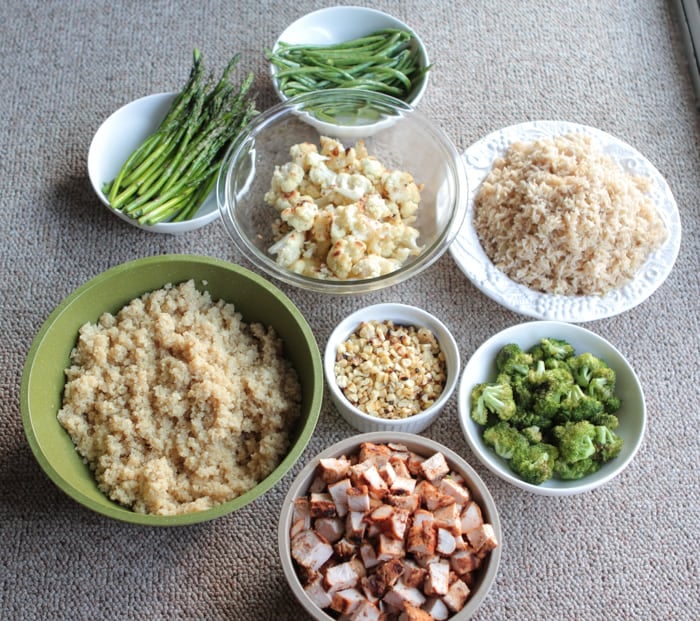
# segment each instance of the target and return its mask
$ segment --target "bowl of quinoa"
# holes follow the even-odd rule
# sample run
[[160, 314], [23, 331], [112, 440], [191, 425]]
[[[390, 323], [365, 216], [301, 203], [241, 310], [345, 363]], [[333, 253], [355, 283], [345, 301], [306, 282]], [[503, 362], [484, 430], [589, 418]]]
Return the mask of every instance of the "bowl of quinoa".
[[50, 478], [67, 494], [90, 509], [122, 521], [152, 525], [177, 525], [206, 521], [237, 510], [269, 490], [297, 461], [313, 432], [321, 409], [323, 380], [319, 349], [308, 324], [293, 303], [277, 288], [250, 271], [225, 261], [192, 255], [167, 255], [136, 260], [105, 271], [74, 291], [49, 316], [32, 343], [21, 380], [21, 410], [26, 435], [36, 459]]

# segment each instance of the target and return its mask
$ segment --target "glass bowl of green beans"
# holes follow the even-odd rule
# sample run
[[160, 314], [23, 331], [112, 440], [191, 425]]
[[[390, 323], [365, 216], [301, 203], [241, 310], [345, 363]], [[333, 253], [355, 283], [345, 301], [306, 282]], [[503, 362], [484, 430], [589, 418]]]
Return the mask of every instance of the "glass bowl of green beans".
[[419, 36], [404, 22], [386, 13], [374, 9], [350, 6], [338, 6], [325, 8], [306, 14], [288, 26], [280, 35], [272, 48], [266, 50], [274, 88], [282, 101], [303, 93], [336, 88], [356, 88], [384, 93], [416, 106], [427, 88], [430, 65], [427, 51]]
[[303, 289], [332, 294], [359, 294], [395, 285], [425, 270], [442, 256], [456, 236], [465, 217], [468, 191], [464, 162], [449, 137], [433, 121], [405, 102], [381, 93], [351, 89], [332, 89], [299, 95], [270, 108], [254, 118], [229, 149], [220, 169], [216, 187], [217, 201], [223, 223], [240, 255], [274, 278]]

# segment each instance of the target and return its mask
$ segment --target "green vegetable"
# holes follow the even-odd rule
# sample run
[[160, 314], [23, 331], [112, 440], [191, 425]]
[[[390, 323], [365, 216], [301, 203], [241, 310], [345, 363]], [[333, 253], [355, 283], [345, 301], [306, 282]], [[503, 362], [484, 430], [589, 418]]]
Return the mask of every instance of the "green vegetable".
[[192, 218], [213, 187], [221, 161], [230, 143], [257, 113], [253, 99], [247, 95], [254, 79], [252, 73], [237, 87], [231, 83], [230, 77], [239, 60], [238, 54], [231, 58], [217, 83], [206, 77], [200, 50], [193, 51], [193, 64], [186, 84], [176, 97], [159, 127], [131, 154], [114, 179], [102, 187], [111, 207], [135, 219], [141, 224], [150, 225], [165, 221], [183, 221]]
[[266, 57], [277, 69], [276, 77], [280, 91], [290, 97], [303, 93], [334, 88], [362, 89], [385, 93], [401, 99], [405, 99], [415, 84], [429, 69], [420, 67], [418, 47], [412, 44], [414, 37], [410, 32], [399, 29], [385, 29], [343, 43], [327, 45], [312, 45], [280, 43], [275, 51], [265, 50]]
[[483, 442], [503, 459], [507, 460], [511, 469], [524, 480], [538, 485], [554, 476], [564, 480], [578, 479], [598, 470], [602, 464], [618, 456], [623, 446], [623, 439], [614, 432], [620, 423], [615, 413], [622, 403], [615, 393], [616, 378], [614, 370], [601, 359], [590, 353], [576, 354], [572, 345], [562, 339], [544, 338], [528, 351], [524, 351], [516, 344], [507, 344], [499, 350], [495, 360], [498, 373], [494, 381], [478, 384], [472, 389], [471, 414], [473, 420], [483, 427]]

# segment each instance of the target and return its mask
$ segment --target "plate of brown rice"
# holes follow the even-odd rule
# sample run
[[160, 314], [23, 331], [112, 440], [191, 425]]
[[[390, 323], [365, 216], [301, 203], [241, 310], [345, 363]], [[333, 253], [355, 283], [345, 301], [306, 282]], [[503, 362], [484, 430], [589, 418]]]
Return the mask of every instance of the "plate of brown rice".
[[464, 224], [450, 248], [454, 261], [475, 286], [487, 296], [514, 312], [540, 319], [581, 322], [605, 318], [627, 311], [647, 299], [668, 278], [680, 249], [681, 225], [677, 205], [667, 182], [651, 162], [630, 145], [605, 132], [592, 127], [561, 121], [532, 121], [497, 130], [470, 146], [463, 155], [468, 174], [468, 209]]

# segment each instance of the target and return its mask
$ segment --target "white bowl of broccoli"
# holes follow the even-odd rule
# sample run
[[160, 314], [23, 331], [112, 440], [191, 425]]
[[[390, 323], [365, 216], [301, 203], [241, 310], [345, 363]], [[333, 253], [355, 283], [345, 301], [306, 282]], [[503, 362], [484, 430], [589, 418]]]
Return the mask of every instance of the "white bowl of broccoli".
[[458, 396], [458, 408], [460, 423], [470, 448], [483, 464], [499, 477], [525, 490], [544, 495], [569, 495], [591, 490], [608, 482], [628, 466], [641, 445], [646, 425], [646, 409], [642, 387], [632, 367], [620, 351], [604, 338], [578, 325], [554, 321], [534, 321], [512, 326], [492, 336], [474, 352], [463, 370]]

